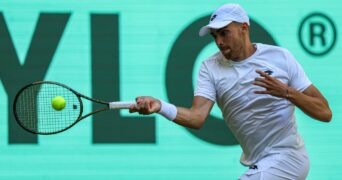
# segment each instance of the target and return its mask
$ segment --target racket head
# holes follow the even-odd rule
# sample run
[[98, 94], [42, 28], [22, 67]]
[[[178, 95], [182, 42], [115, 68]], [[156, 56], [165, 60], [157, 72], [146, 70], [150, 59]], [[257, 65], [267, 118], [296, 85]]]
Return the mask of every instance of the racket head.
[[[30, 132], [36, 134], [40, 134], [45, 135], [54, 134], [65, 131], [70, 128], [80, 120], [83, 110], [83, 106], [82, 101], [79, 94], [75, 91], [68, 87], [60, 83], [49, 81], [39, 81], [27, 85], [18, 91], [14, 101], [13, 108], [14, 115], [17, 122], [21, 127]], [[66, 103], [65, 107], [61, 110], [58, 111], [53, 108], [51, 103], [52, 99], [57, 96], [61, 96], [65, 99]]]

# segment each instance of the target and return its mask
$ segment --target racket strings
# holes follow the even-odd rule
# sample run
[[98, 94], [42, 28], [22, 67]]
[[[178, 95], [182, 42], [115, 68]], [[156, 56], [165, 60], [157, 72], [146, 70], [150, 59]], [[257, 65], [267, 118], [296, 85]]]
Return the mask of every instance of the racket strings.
[[[77, 96], [71, 91], [65, 87], [54, 84], [46, 84], [36, 84], [28, 87], [22, 91], [18, 98], [16, 105], [17, 118], [20, 122], [22, 126], [29, 130], [33, 132], [44, 134], [48, 134], [58, 132], [66, 129], [75, 123], [78, 118], [80, 114], [80, 102]], [[59, 111], [55, 110], [52, 106], [51, 101], [55, 96], [61, 96], [65, 99], [66, 103], [66, 107]]]

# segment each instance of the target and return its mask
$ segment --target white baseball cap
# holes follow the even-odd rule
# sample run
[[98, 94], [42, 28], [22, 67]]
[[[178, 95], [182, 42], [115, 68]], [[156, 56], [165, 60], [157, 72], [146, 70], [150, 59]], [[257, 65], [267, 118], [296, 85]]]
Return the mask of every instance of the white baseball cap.
[[210, 29], [218, 29], [222, 28], [226, 26], [232, 22], [246, 23], [250, 26], [249, 19], [249, 18], [245, 10], [238, 4], [227, 4], [223, 5], [217, 9], [215, 11], [211, 16], [210, 20], [208, 25], [204, 26], [200, 29], [199, 34], [201, 36], [203, 36], [210, 32]]

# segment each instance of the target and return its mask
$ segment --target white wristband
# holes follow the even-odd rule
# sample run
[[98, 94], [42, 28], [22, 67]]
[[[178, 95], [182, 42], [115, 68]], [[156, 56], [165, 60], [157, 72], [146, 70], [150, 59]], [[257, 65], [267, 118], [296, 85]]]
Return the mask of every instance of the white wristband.
[[177, 109], [175, 105], [165, 102], [161, 100], [160, 99], [161, 104], [161, 108], [159, 112], [158, 113], [162, 115], [166, 118], [171, 121], [175, 120], [175, 119], [177, 115]]

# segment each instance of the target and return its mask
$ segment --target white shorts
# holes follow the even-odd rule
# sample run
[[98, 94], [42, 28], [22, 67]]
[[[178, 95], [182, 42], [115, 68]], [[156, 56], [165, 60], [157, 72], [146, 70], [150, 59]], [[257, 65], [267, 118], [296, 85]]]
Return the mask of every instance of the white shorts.
[[309, 160], [307, 155], [304, 151], [302, 152], [293, 152], [278, 154], [273, 154], [264, 158], [259, 161], [242, 175], [239, 179], [242, 180], [285, 180], [283, 179], [290, 180], [305, 180], [308, 174], [309, 170]]

